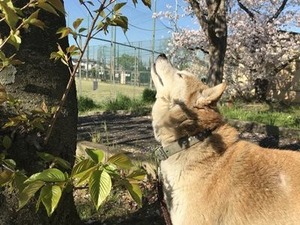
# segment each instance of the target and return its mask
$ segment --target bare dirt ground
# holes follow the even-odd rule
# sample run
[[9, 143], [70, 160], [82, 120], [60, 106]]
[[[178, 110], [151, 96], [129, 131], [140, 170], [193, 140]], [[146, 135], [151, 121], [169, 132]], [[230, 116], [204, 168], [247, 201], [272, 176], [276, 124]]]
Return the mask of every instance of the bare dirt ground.
[[[92, 140], [112, 146], [117, 146], [125, 150], [137, 150], [142, 153], [148, 153], [154, 150], [159, 145], [154, 138], [152, 129], [150, 116], [137, 116], [118, 113], [120, 114], [102, 114], [87, 116], [80, 116], [78, 124], [78, 141], [87, 140]], [[98, 215], [94, 222], [90, 221], [85, 224], [102, 225], [111, 225], [115, 224], [128, 225], [161, 225], [165, 224], [160, 212], [160, 208], [157, 199], [157, 194], [155, 184], [144, 184], [147, 192], [148, 193], [144, 200], [145, 204], [142, 208], [137, 208], [132, 202], [128, 201], [124, 204], [121, 207], [125, 207], [124, 211], [126, 211], [124, 215], [116, 215], [104, 220]], [[231, 121], [230, 123], [237, 127], [241, 134], [241, 138], [249, 140], [258, 144], [264, 147], [270, 147], [274, 148], [300, 150], [300, 130], [291, 130], [268, 126], [262, 126], [254, 123], [250, 123]], [[108, 207], [120, 207], [119, 205], [109, 204], [104, 207], [102, 214], [109, 210]]]

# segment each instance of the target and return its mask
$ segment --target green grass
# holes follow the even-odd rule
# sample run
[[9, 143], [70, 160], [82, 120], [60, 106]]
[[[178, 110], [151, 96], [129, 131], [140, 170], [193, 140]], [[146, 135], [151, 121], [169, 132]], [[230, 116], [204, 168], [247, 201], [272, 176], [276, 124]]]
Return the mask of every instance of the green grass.
[[[116, 84], [110, 84], [99, 81], [97, 90], [93, 90], [93, 80], [81, 80], [81, 94], [79, 97], [79, 107], [80, 113], [84, 113], [88, 111], [108, 111], [115, 112], [118, 110], [122, 110], [129, 111], [137, 115], [144, 115], [150, 112], [153, 101], [155, 96], [155, 92], [144, 87]], [[233, 107], [221, 106], [220, 109], [225, 118], [230, 119], [235, 119], [245, 121], [249, 121], [282, 127], [294, 128], [295, 129], [300, 129], [300, 106], [275, 106], [272, 108], [266, 104], [250, 104], [236, 103]], [[78, 96], [80, 93], [79, 82], [76, 80]]]
[[134, 86], [130, 85], [118, 84], [111, 84], [103, 82], [98, 81], [98, 88], [97, 90], [93, 90], [93, 80], [86, 80], [82, 79], [81, 82], [78, 80], [76, 80], [77, 92], [78, 96], [87, 97], [91, 99], [97, 104], [104, 102], [104, 101], [113, 100], [119, 95], [123, 95], [127, 96], [131, 98], [140, 98], [145, 88], [145, 87]]
[[128, 85], [114, 84], [110, 84], [102, 82], [98, 82], [98, 89], [93, 91], [93, 80], [81, 80], [81, 89], [79, 86], [80, 84], [78, 80], [77, 83], [78, 105], [79, 113], [82, 114], [89, 112], [90, 113], [98, 111], [106, 111], [115, 112], [118, 110], [123, 110], [128, 111], [136, 115], [144, 115], [150, 111], [153, 102], [155, 98], [155, 92], [147, 88], [143, 87], [136, 87]]
[[267, 105], [261, 104], [245, 105], [247, 104], [238, 104], [231, 107], [223, 106], [220, 107], [220, 110], [224, 117], [228, 119], [235, 119], [245, 121], [251, 121], [264, 124], [282, 127], [286, 127], [296, 129], [300, 129], [300, 106], [282, 107], [276, 107], [272, 109]]

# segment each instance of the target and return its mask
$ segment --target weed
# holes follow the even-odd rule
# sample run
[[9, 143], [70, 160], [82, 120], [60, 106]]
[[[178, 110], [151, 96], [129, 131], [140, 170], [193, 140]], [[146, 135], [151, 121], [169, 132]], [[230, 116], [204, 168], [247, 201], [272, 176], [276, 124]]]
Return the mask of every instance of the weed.
[[81, 96], [78, 99], [78, 108], [79, 112], [85, 112], [99, 107], [92, 99], [87, 97]]
[[142, 96], [143, 102], [149, 103], [153, 103], [155, 102], [156, 92], [157, 91], [147, 88], [143, 90]]

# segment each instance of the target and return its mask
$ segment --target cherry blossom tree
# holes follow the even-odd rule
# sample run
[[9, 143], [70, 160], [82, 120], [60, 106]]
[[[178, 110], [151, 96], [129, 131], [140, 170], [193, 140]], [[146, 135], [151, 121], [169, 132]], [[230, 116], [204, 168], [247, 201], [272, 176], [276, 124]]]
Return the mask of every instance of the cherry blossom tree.
[[[172, 33], [172, 38], [169, 44], [170, 48], [170, 54], [173, 54], [184, 51], [195, 58], [198, 49], [209, 54], [209, 62], [208, 79], [213, 83], [221, 82], [224, 78], [232, 84], [237, 94], [252, 93], [256, 79], [264, 79], [269, 81], [269, 84], [273, 84], [283, 77], [278, 76], [278, 72], [290, 65], [295, 60], [299, 58], [300, 35], [293, 31], [300, 27], [300, 0], [213, 0], [209, 1], [197, 0], [185, 0], [185, 16], [188, 16], [199, 21], [200, 27], [195, 29], [189, 29], [177, 27]], [[160, 12], [159, 16], [166, 15]], [[169, 9], [167, 17], [171, 14]]]

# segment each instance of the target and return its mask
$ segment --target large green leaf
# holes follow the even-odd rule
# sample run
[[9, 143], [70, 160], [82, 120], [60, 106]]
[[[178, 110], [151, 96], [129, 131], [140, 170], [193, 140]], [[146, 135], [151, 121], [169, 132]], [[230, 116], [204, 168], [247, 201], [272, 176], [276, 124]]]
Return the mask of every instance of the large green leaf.
[[38, 180], [46, 182], [62, 182], [66, 180], [66, 178], [63, 172], [58, 169], [54, 168], [49, 168], [51, 169], [47, 169], [39, 173], [34, 174], [28, 178], [25, 182], [26, 183], [30, 183]]
[[98, 163], [102, 162], [102, 161], [104, 157], [104, 152], [102, 150], [96, 149], [86, 149], [86, 152], [91, 159], [96, 163]]
[[136, 203], [141, 206], [142, 204], [142, 192], [138, 184], [134, 184], [129, 182], [127, 183], [125, 184], [127, 185], [125, 185], [131, 196]]
[[19, 209], [23, 207], [23, 206], [27, 204], [27, 203], [35, 194], [45, 183], [42, 181], [34, 181], [36, 182], [29, 183], [19, 194]]
[[93, 202], [97, 210], [98, 210], [103, 201], [105, 200], [110, 193], [112, 187], [112, 183], [110, 175], [104, 170], [103, 171], [97, 170], [95, 171], [94, 171], [90, 177], [89, 182], [89, 192], [91, 196]]
[[98, 167], [96, 164], [96, 163], [89, 159], [84, 159], [86, 160], [83, 160], [74, 166], [72, 171], [71, 176], [72, 178], [77, 179], [77, 185], [81, 185], [85, 183], [88, 179], [94, 170], [95, 171]]
[[57, 207], [62, 194], [62, 191], [60, 187], [56, 185], [46, 185], [41, 189], [41, 193], [40, 194], [41, 200], [46, 209], [48, 217], [49, 216], [51, 216], [54, 211]]
[[132, 167], [133, 167], [133, 165], [131, 161], [128, 156], [123, 153], [120, 153], [116, 154], [110, 157], [107, 162], [109, 164], [113, 164], [122, 169], [128, 169]]

